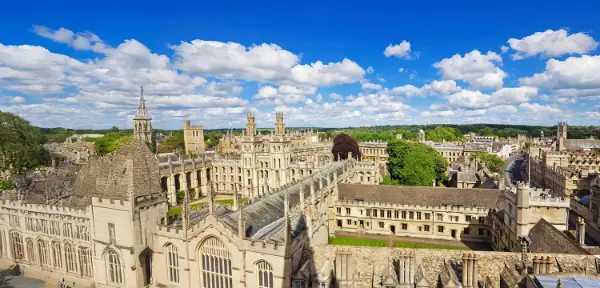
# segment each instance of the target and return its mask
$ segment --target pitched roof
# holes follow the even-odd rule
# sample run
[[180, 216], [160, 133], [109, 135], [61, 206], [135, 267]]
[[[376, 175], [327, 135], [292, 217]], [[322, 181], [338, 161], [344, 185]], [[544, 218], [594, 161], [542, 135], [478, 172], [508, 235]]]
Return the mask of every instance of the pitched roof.
[[531, 253], [551, 253], [570, 254], [589, 255], [591, 253], [584, 249], [577, 243], [544, 219], [542, 218], [533, 226], [528, 235], [532, 242], [529, 246]]
[[455, 205], [470, 207], [479, 207], [494, 208], [499, 197], [501, 195], [500, 190], [494, 189], [471, 189], [436, 187], [404, 186], [369, 185], [355, 184], [338, 184], [339, 199], [350, 201], [360, 199], [367, 202], [373, 202], [430, 206]]

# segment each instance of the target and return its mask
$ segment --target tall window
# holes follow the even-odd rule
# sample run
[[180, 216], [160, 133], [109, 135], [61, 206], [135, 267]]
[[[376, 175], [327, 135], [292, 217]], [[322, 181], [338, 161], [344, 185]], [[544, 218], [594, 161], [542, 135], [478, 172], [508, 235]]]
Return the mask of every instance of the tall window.
[[123, 278], [121, 265], [119, 257], [116, 252], [111, 250], [107, 253], [108, 277], [110, 283], [117, 284], [123, 284]]
[[29, 262], [34, 263], [35, 261], [35, 253], [33, 240], [31, 238], [27, 238], [26, 240], [27, 258]]
[[7, 255], [6, 254], [7, 249], [5, 239], [5, 232], [4, 230], [0, 230], [0, 257], [3, 256]]
[[40, 239], [37, 243], [38, 243], [38, 253], [40, 260], [40, 264], [43, 266], [50, 266], [50, 256], [48, 248], [48, 243], [45, 241]]
[[55, 268], [62, 268], [62, 255], [61, 250], [60, 243], [56, 241], [53, 241], [52, 243], [52, 247], [53, 263]]
[[178, 252], [177, 247], [171, 244], [166, 245], [167, 256], [168, 258], [167, 263], [169, 279], [169, 281], [175, 283], [179, 283], [179, 271], [178, 262], [179, 264], [178, 257]]
[[256, 274], [257, 272], [257, 277], [258, 287], [261, 288], [273, 288], [274, 284], [273, 283], [273, 274], [271, 265], [264, 261], [259, 261], [261, 262], [256, 263], [255, 268]]
[[90, 240], [89, 235], [88, 227], [87, 226], [77, 225], [77, 229], [76, 238], [79, 239], [83, 240], [88, 241]]
[[199, 250], [201, 262], [200, 264], [203, 288], [213, 288], [220, 287], [227, 288], [233, 288], [231, 260], [231, 257], [229, 252], [221, 241], [216, 238], [212, 237], [204, 241]]
[[69, 243], [65, 243], [65, 248], [66, 266], [67, 272], [76, 272], [76, 257], [75, 250], [71, 244]]
[[[90, 248], [84, 247], [78, 247], [78, 252], [80, 268], [80, 273], [85, 276], [89, 276], [89, 277], [93, 276], [93, 272], [91, 258], [91, 252]], [[122, 282], [121, 271], [119, 268], [119, 279], [121, 279], [121, 282], [111, 282], [113, 283], [117, 283], [121, 284]], [[113, 250], [108, 253], [115, 253], [115, 257], [119, 257], [116, 254]]]
[[63, 236], [68, 238], [72, 238], [72, 224], [70, 223], [63, 223]]
[[10, 233], [11, 244], [13, 252], [13, 258], [19, 260], [23, 260], [24, 254], [23, 255], [23, 250], [22, 237], [20, 233], [15, 231]]

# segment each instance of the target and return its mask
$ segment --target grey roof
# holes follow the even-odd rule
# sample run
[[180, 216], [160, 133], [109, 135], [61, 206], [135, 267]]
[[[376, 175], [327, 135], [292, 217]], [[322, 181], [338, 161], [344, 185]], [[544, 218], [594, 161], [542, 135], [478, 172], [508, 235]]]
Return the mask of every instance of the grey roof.
[[500, 190], [494, 189], [481, 189], [473, 188], [469, 189], [457, 188], [436, 187], [402, 186], [368, 185], [353, 184], [339, 184], [338, 188], [340, 200], [353, 200], [360, 199], [367, 202], [374, 202], [404, 204], [427, 206], [458, 205], [468, 207], [481, 207], [494, 208], [498, 199], [501, 194]]
[[564, 145], [567, 150], [577, 150], [585, 148], [600, 148], [600, 140], [592, 139], [565, 139], [564, 141]]
[[563, 288], [600, 288], [600, 279], [587, 278], [581, 277], [568, 277], [536, 275], [534, 279], [538, 287], [543, 288], [557, 287], [557, 282], [560, 278]]
[[[284, 202], [286, 190], [288, 194], [288, 199], [290, 207], [297, 207], [300, 203], [300, 190], [304, 189], [304, 198], [307, 199], [310, 197], [310, 183], [312, 182], [315, 187], [315, 193], [318, 189], [319, 177], [321, 177], [320, 171], [324, 173], [322, 177], [326, 177], [326, 173], [334, 172], [340, 175], [343, 171], [343, 162], [333, 162], [319, 171], [297, 182], [288, 185], [281, 188], [277, 191], [270, 194], [250, 204], [245, 205], [242, 210], [245, 219], [246, 229], [246, 236], [251, 237], [263, 228], [283, 218], [284, 216]], [[232, 228], [237, 227], [237, 223], [239, 210], [222, 216], [221, 219]], [[323, 180], [323, 184], [326, 185], [326, 180]]]
[[[251, 239], [258, 240], [270, 240], [278, 242], [284, 242], [285, 238], [284, 231], [285, 231], [284, 226], [286, 224], [285, 217], [283, 217], [259, 230]], [[301, 233], [306, 230], [307, 226], [305, 225], [307, 224], [305, 216], [300, 214], [293, 216], [290, 220], [291, 234], [292, 238], [297, 237]]]
[[478, 182], [478, 179], [476, 174], [477, 173], [468, 171], [466, 172], [458, 171], [457, 174], [457, 181], [462, 182], [470, 182], [474, 183]]
[[576, 242], [564, 233], [542, 218], [533, 226], [528, 235], [532, 242], [529, 246], [531, 253], [552, 253], [569, 254], [590, 255], [591, 253], [584, 249]]

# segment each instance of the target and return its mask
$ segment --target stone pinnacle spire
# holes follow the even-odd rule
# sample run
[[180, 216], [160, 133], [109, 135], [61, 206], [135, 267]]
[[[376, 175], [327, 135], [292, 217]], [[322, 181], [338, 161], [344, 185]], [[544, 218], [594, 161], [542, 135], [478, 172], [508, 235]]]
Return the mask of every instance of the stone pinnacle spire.
[[143, 93], [143, 86], [140, 86], [140, 101], [136, 114], [135, 118], [138, 119], [150, 119], [145, 105], [145, 101]]

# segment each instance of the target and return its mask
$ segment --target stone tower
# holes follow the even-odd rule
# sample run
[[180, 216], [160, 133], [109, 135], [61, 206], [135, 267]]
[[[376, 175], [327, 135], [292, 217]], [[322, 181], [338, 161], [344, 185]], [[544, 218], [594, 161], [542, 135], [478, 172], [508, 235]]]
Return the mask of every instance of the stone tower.
[[283, 118], [283, 112], [276, 112], [275, 131], [275, 135], [278, 136], [283, 136], [285, 133], [285, 126]]
[[564, 140], [568, 139], [567, 138], [567, 123], [565, 122], [559, 122], [557, 126], [556, 151], [561, 151], [565, 150]]
[[205, 153], [205, 144], [204, 139], [203, 126], [192, 126], [189, 120], [184, 120], [184, 137], [185, 153], [188, 155], [192, 154], [196, 154], [196, 155]]
[[145, 103], [143, 92], [143, 87], [140, 87], [141, 90], [140, 95], [140, 102], [135, 116], [133, 119], [134, 123], [133, 134], [134, 139], [139, 139], [144, 141], [150, 145], [153, 143], [152, 138], [152, 130], [151, 119], [146, 108]]
[[256, 129], [255, 116], [253, 112], [249, 112], [247, 113], [246, 130], [246, 135], [249, 136], [256, 136]]
[[425, 132], [421, 129], [419, 132], [418, 138], [419, 136], [419, 141], [420, 143], [424, 143], [425, 141]]

